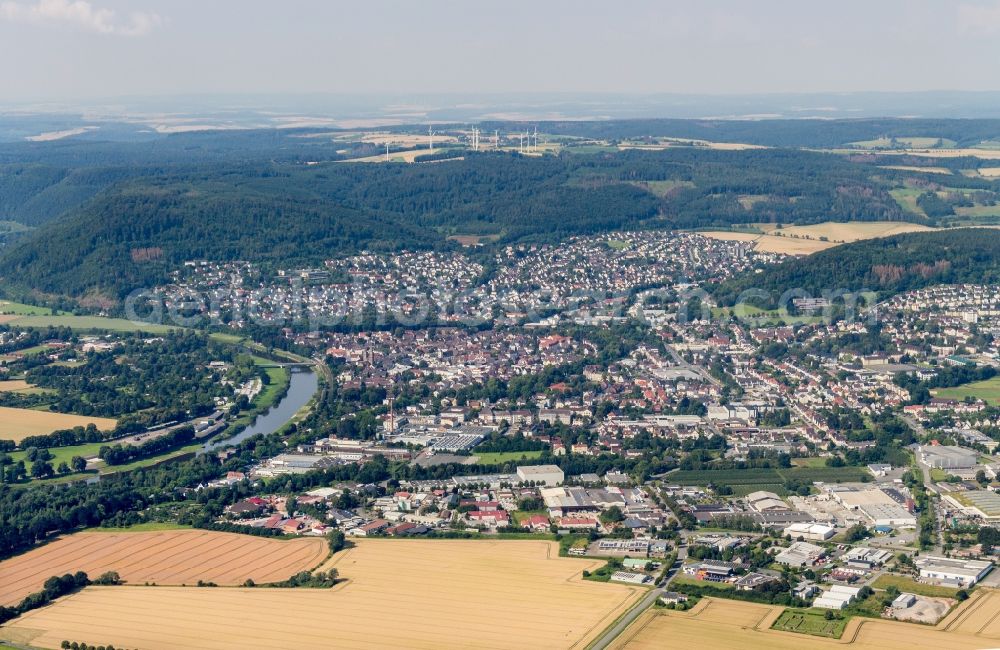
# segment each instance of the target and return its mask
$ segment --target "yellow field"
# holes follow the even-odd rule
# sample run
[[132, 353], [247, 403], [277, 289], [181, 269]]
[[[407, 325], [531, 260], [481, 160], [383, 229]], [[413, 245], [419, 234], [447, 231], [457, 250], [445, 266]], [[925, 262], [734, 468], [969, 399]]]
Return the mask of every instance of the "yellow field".
[[838, 245], [833, 242], [825, 242], [814, 239], [799, 239], [769, 235], [723, 231], [709, 231], [697, 233], [711, 238], [728, 241], [741, 241], [756, 242], [754, 248], [760, 252], [793, 255], [808, 255]]
[[0, 382], [0, 392], [18, 392], [31, 389], [33, 386], [29, 384], [24, 380], [4, 380]]
[[722, 240], [756, 242], [755, 249], [762, 252], [796, 255], [806, 255], [844, 243], [912, 232], [922, 232], [934, 229], [922, 225], [905, 222], [826, 222], [818, 224], [803, 226], [786, 226], [779, 230], [771, 225], [760, 225], [765, 234], [744, 233], [724, 231], [699, 232], [705, 236]]
[[784, 236], [817, 240], [821, 238], [826, 238], [831, 242], [844, 243], [874, 238], [885, 237], [912, 232], [925, 232], [933, 229], [923, 225], [906, 222], [897, 222], [884, 221], [880, 222], [826, 222], [818, 224], [803, 226], [787, 226], [778, 231], [773, 229], [765, 231], [770, 233], [781, 232]]
[[196, 584], [200, 580], [221, 585], [241, 585], [249, 578], [258, 583], [281, 582], [297, 572], [313, 570], [329, 553], [325, 540], [316, 537], [290, 540], [280, 540], [204, 530], [170, 530], [153, 532], [103, 532], [79, 533], [67, 536], [0, 563], [0, 605], [14, 606], [27, 595], [41, 590], [45, 580], [51, 576], [85, 571], [92, 579], [107, 571], [116, 571], [126, 583], [172, 585]]
[[311, 589], [136, 587], [91, 587], [46, 607], [30, 612], [0, 629], [0, 639], [56, 649], [64, 639], [154, 650], [260, 648], [430, 648], [453, 647], [502, 648], [583, 648], [647, 591], [641, 587], [583, 581], [580, 571], [601, 566], [601, 561], [558, 558], [556, 543], [537, 541], [429, 540], [360, 540], [355, 547], [334, 556], [323, 569], [335, 567], [347, 581], [333, 589]]
[[0, 439], [18, 442], [28, 436], [48, 434], [58, 430], [68, 429], [93, 423], [101, 430], [109, 430], [114, 428], [117, 423], [114, 419], [81, 416], [14, 408], [0, 407]]
[[979, 168], [978, 172], [980, 176], [993, 178], [1000, 177], [1000, 167], [989, 167], [987, 168]]
[[1000, 646], [1000, 592], [981, 591], [936, 626], [931, 626], [857, 617], [848, 622], [842, 638], [838, 640], [769, 629], [783, 609], [782, 607], [716, 599], [705, 599], [689, 612], [651, 610], [643, 614], [610, 646], [618, 650], [641, 650], [665, 647], [664, 640], [669, 638], [671, 647], [705, 650], [800, 650], [804, 648], [848, 648], [852, 650], [880, 650], [926, 648], [941, 650], [968, 650]]

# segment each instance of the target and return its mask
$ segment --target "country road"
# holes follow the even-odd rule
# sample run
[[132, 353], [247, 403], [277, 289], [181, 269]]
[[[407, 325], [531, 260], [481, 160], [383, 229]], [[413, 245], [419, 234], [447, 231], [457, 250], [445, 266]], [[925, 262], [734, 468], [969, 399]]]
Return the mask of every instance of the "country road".
[[607, 647], [619, 636], [644, 612], [655, 603], [658, 598], [666, 591], [670, 583], [680, 570], [684, 560], [687, 556], [687, 548], [682, 546], [678, 550], [678, 556], [674, 564], [669, 570], [663, 586], [650, 589], [648, 593], [619, 620], [600, 637], [589, 646], [587, 650], [602, 650]]

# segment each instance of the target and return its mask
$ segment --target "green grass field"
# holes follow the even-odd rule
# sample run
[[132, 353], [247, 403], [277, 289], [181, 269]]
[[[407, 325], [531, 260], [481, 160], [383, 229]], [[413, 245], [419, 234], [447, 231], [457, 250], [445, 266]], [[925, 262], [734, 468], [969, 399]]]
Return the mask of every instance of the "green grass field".
[[841, 619], [827, 620], [825, 616], [825, 610], [817, 609], [785, 609], [772, 626], [772, 629], [837, 639], [841, 637], [848, 621], [848, 616]]
[[223, 343], [234, 344], [239, 344], [247, 340], [245, 338], [238, 335], [222, 333], [218, 332], [214, 332], [209, 335], [210, 339]]
[[932, 597], [954, 598], [958, 590], [950, 587], [924, 584], [904, 576], [887, 574], [883, 574], [872, 584], [872, 588], [885, 590], [890, 586], [896, 586], [901, 592], [905, 592]]
[[272, 365], [264, 368], [269, 378], [269, 383], [263, 387], [261, 392], [254, 401], [255, 408], [268, 408], [275, 403], [278, 394], [286, 390], [290, 383], [290, 374], [289, 369]]
[[8, 321], [7, 324], [13, 327], [24, 328], [67, 327], [73, 330], [80, 331], [148, 332], [152, 334], [161, 334], [181, 328], [171, 326], [133, 322], [128, 320], [95, 316], [54, 315], [25, 315]]
[[542, 454], [542, 450], [536, 451], [502, 452], [474, 453], [480, 464], [499, 464], [512, 461], [516, 462], [523, 459], [532, 459], [539, 458]]
[[682, 573], [678, 573], [671, 582], [672, 585], [688, 585], [704, 587], [722, 591], [728, 591], [736, 588], [731, 583], [703, 581]]
[[696, 186], [693, 182], [684, 180], [654, 180], [650, 181], [635, 181], [630, 183], [647, 190], [658, 196], [662, 197], [671, 191], [680, 188], [692, 188]]
[[917, 197], [923, 193], [922, 190], [911, 188], [899, 188], [890, 190], [890, 194], [903, 209], [909, 212], [923, 217], [927, 216], [923, 209], [918, 206], [916, 202]]
[[2, 300], [0, 300], [0, 314], [33, 315], [52, 315], [53, 311], [48, 308]]
[[935, 396], [950, 399], [962, 400], [966, 397], [980, 398], [992, 405], [996, 405], [1000, 404], [1000, 375], [985, 381], [971, 383], [951, 388], [945, 388], [934, 391]]
[[796, 458], [792, 459], [793, 466], [798, 467], [818, 468], [822, 468], [826, 466], [826, 458], [820, 457], [809, 457], [805, 458]]
[[[62, 447], [54, 447], [49, 449], [54, 458], [51, 462], [53, 467], [57, 467], [62, 462], [69, 463], [73, 456], [80, 456], [85, 458], [97, 455], [100, 447], [110, 443], [88, 443], [90, 444], [77, 445]], [[16, 462], [24, 460], [30, 472], [31, 463], [26, 460], [26, 451], [16, 451], [10, 453], [11, 458]]]

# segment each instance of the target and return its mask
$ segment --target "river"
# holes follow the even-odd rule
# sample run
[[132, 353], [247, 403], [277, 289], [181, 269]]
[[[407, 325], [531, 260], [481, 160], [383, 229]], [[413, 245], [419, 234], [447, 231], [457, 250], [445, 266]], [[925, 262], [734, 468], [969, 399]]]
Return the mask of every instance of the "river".
[[318, 378], [315, 372], [311, 370], [295, 367], [291, 368], [290, 384], [286, 395], [266, 413], [258, 415], [252, 423], [237, 435], [227, 438], [207, 442], [202, 448], [201, 453], [210, 452], [236, 444], [257, 434], [269, 434], [275, 432], [291, 419], [312, 397], [318, 390]]

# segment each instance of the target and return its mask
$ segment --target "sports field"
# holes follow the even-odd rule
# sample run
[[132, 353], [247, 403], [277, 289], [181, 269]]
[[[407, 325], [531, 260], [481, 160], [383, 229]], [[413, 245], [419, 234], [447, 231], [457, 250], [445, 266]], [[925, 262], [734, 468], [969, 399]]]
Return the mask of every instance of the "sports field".
[[114, 428], [117, 423], [114, 419], [64, 414], [42, 411], [4, 407], [0, 407], [0, 439], [18, 442], [29, 436], [50, 434], [54, 431], [68, 429], [93, 423], [101, 430], [109, 430]]
[[580, 571], [603, 566], [603, 561], [559, 558], [557, 543], [536, 541], [438, 540], [358, 540], [355, 547], [334, 556], [324, 568], [336, 568], [347, 581], [332, 589], [128, 587], [91, 587], [46, 607], [31, 612], [0, 629], [0, 638], [55, 649], [65, 639], [153, 650], [257, 648], [435, 648], [449, 647], [506, 648], [583, 648], [647, 591], [641, 587], [583, 581]]
[[85, 571], [92, 579], [107, 571], [116, 571], [128, 584], [154, 583], [166, 585], [196, 584], [200, 580], [221, 585], [241, 585], [249, 578], [259, 583], [283, 581], [298, 571], [314, 569], [328, 554], [327, 543], [321, 538], [284, 540], [201, 530], [169, 530], [152, 532], [87, 532], [70, 535], [0, 563], [0, 605], [14, 605], [27, 595], [40, 590], [45, 580], [53, 575]]
[[[783, 607], [727, 600], [705, 599], [689, 612], [651, 610], [643, 614], [610, 647], [617, 649], [640, 650], [665, 648], [696, 648], [700, 650], [800, 650], [804, 648], [846, 648], [852, 650], [881, 650], [927, 648], [939, 650], [968, 650], [1000, 646], [1000, 601], [996, 600], [997, 592], [981, 592], [984, 597], [972, 599], [936, 626], [922, 625], [858, 617], [848, 621], [842, 637], [838, 639], [770, 629], [783, 611]], [[956, 621], [956, 616], [968, 611], [968, 617]]]

